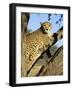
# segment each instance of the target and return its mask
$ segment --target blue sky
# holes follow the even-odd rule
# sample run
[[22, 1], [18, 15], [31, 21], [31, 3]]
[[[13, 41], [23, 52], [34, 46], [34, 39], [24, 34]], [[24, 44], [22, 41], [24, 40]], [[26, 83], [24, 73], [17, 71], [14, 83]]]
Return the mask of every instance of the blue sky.
[[[56, 22], [57, 21], [60, 19], [61, 14], [58, 14], [54, 15], [56, 14], [51, 14], [50, 19], [51, 17], [50, 21], [48, 21], [48, 13], [31, 13], [30, 15], [30, 19], [28, 25], [28, 30], [31, 31], [35, 31], [36, 30], [41, 26], [40, 23], [47, 21], [49, 22], [52, 23], [52, 31], [51, 29], [52, 33], [53, 33], [59, 30], [59, 27], [60, 29], [63, 25], [63, 21], [62, 19], [60, 23], [59, 21], [57, 25]], [[63, 40], [64, 39], [60, 40], [56, 43], [56, 46], [61, 47], [59, 46], [63, 45]]]

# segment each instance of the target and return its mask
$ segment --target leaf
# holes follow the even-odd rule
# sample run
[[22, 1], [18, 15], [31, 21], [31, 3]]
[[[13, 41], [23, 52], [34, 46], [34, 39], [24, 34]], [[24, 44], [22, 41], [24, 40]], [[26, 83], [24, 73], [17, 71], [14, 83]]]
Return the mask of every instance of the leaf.
[[58, 21], [56, 21], [56, 24], [58, 24]]
[[52, 20], [50, 19], [52, 18], [48, 18], [48, 21]]
[[61, 19], [63, 16], [63, 14], [61, 14]]
[[61, 18], [59, 20], [61, 23]]
[[51, 16], [51, 14], [47, 14], [50, 16]]

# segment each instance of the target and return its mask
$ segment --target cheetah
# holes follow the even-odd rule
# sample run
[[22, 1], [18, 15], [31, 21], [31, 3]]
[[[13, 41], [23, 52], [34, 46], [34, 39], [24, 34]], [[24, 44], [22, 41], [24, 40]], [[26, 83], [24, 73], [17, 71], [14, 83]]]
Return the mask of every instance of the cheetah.
[[50, 46], [50, 41], [52, 40], [52, 36], [51, 32], [52, 24], [48, 22], [43, 22], [45, 23], [41, 23], [41, 27], [37, 30], [31, 33], [27, 34], [25, 38], [24, 39], [23, 44], [22, 42], [22, 47], [21, 48], [22, 54], [21, 59], [22, 57], [21, 62], [21, 76], [23, 77], [27, 76], [27, 72], [29, 71], [33, 64], [42, 53], [44, 51]]

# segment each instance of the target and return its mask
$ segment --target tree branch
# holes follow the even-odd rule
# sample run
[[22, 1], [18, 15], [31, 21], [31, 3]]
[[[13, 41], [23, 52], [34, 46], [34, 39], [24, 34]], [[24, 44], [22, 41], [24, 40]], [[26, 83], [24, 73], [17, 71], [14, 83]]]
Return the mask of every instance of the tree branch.
[[44, 64], [44, 67], [40, 73], [38, 73], [38, 76], [44, 76], [48, 75], [46, 76], [51, 75], [62, 75], [63, 73], [63, 46], [61, 46], [54, 54], [49, 61], [48, 60], [45, 66]]

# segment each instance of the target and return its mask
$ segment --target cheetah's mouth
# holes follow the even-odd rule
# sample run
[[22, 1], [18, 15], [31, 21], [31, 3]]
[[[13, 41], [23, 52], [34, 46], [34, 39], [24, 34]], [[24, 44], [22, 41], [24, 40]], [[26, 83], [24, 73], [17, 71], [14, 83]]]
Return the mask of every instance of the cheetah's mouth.
[[49, 31], [49, 29], [45, 29], [45, 32], [48, 33]]

